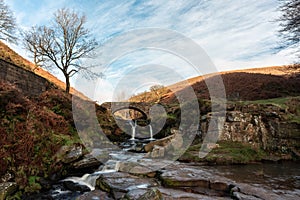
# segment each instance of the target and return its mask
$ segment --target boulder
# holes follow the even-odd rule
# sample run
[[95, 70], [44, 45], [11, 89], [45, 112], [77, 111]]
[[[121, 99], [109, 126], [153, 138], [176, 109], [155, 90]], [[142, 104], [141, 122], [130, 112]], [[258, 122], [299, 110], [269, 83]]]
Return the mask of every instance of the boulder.
[[183, 164], [179, 164], [166, 167], [160, 176], [163, 186], [175, 188], [188, 187], [199, 187], [229, 193], [231, 188], [235, 185], [233, 181], [224, 177], [219, 176], [212, 173], [204, 168], [188, 166]]
[[229, 200], [231, 198], [225, 197], [213, 196], [209, 196], [198, 194], [187, 192], [186, 192], [182, 190], [173, 189], [167, 188], [159, 188], [159, 189], [161, 193], [163, 198], [165, 199], [180, 200], [184, 199], [193, 200], [200, 200], [198, 199], [205, 200], [216, 200], [214, 199], [223, 200], [227, 199]]
[[150, 188], [148, 189], [137, 189], [129, 191], [125, 196], [124, 199], [129, 200], [150, 200], [148, 199], [155, 200], [163, 200], [161, 192], [156, 188]]
[[66, 188], [72, 191], [86, 192], [91, 191], [90, 187], [89, 187], [86, 185], [81, 184], [71, 181], [64, 181], [63, 183]]
[[167, 146], [168, 143], [172, 141], [171, 140], [175, 137], [175, 134], [174, 134], [172, 135], [171, 135], [167, 137], [157, 140], [151, 142], [144, 146], [144, 150], [147, 152], [151, 152], [153, 150], [154, 146], [159, 146], [163, 147]]
[[76, 145], [69, 146], [65, 146], [61, 147], [61, 148], [56, 154], [57, 162], [62, 162], [66, 164], [68, 164], [79, 159], [79, 158], [83, 156], [83, 149], [82, 145], [74, 144]]
[[93, 190], [95, 191], [88, 192], [78, 197], [76, 200], [112, 200], [114, 199], [110, 197], [109, 194], [100, 190]]
[[250, 185], [249, 184], [239, 183], [237, 186], [231, 189], [232, 193], [232, 195], [238, 199], [248, 199], [246, 200], [262, 199], [274, 200], [281, 199], [287, 199], [283, 196], [280, 196], [274, 193], [273, 191], [263, 188]]
[[167, 154], [176, 155], [177, 151], [181, 149], [183, 144], [183, 140], [182, 136], [179, 131], [174, 131], [173, 129], [174, 134], [170, 136], [151, 142], [144, 146], [144, 149], [147, 153], [148, 151], [148, 157], [155, 158], [159, 158], [163, 157]]
[[97, 179], [96, 183], [96, 187], [97, 187], [104, 191], [108, 192], [116, 199], [122, 198], [127, 193], [132, 190], [139, 189], [144, 189], [152, 187], [158, 186], [158, 184], [154, 179], [148, 178], [143, 178], [136, 176], [131, 175], [127, 173], [119, 172], [115, 172], [113, 173], [109, 173], [101, 174], [99, 178]]
[[161, 158], [165, 156], [165, 147], [160, 146], [156, 145], [155, 144], [151, 152], [148, 153], [150, 153], [150, 157], [153, 158]]
[[86, 168], [99, 167], [102, 163], [91, 154], [88, 154], [86, 155], [80, 160], [76, 162], [72, 163], [72, 167], [75, 169], [81, 169]]

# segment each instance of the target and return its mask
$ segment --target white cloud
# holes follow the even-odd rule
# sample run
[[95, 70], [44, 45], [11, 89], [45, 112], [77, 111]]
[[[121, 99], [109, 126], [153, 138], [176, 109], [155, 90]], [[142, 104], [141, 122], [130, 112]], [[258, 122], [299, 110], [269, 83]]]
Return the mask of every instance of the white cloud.
[[[275, 54], [273, 48], [276, 47], [278, 40], [277, 36], [278, 24], [274, 22], [279, 14], [276, 10], [279, 2], [275, 0], [234, 0], [211, 0], [193, 1], [195, 0], [173, 1], [163, 1], [159, 0], [143, 1], [84, 1], [80, 0], [72, 1], [68, 0], [60, 1], [41, 1], [37, 0], [31, 1], [25, 1], [17, 0], [7, 2], [15, 12], [19, 23], [24, 28], [37, 24], [45, 23], [51, 19], [53, 11], [61, 7], [71, 7], [77, 9], [86, 13], [88, 18], [88, 26], [100, 41], [105, 41], [116, 36], [120, 33], [136, 28], [155, 27], [169, 29], [177, 31], [192, 39], [205, 50], [216, 66], [219, 71], [234, 69], [280, 65], [291, 63], [292, 59], [291, 53], [287, 50]], [[129, 71], [138, 66], [145, 64], [158, 64], [168, 66], [181, 74], [184, 78], [193, 76], [194, 73], [184, 60], [179, 60], [180, 58], [169, 53], [157, 50], [156, 52], [142, 51], [121, 58], [111, 65], [108, 71], [106, 71], [107, 79], [112, 85], [116, 85], [117, 81]], [[107, 60], [111, 53], [121, 52], [126, 45], [141, 41], [137, 39], [144, 36], [144, 43], [151, 44], [153, 41], [153, 46], [157, 46], [161, 43], [168, 44], [169, 49], [176, 48], [180, 48], [176, 45], [176, 39], [165, 36], [158, 40], [153, 40], [155, 35], [132, 35], [133, 39], [122, 41], [119, 45], [110, 46], [112, 52], [108, 51]], [[197, 59], [197, 55], [193, 55], [193, 51], [182, 52], [189, 54], [191, 59]], [[135, 42], [134, 37], [138, 37]], [[104, 87], [108, 87], [105, 82]], [[154, 75], [150, 71], [149, 74]]]

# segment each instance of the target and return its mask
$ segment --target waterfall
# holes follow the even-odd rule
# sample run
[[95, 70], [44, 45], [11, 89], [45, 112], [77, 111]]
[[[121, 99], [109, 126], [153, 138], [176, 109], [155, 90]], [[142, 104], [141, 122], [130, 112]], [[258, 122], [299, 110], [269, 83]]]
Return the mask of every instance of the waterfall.
[[150, 138], [149, 140], [155, 140], [153, 137], [153, 130], [151, 125], [149, 124]]
[[97, 179], [100, 175], [88, 174], [86, 174], [81, 177], [70, 177], [63, 180], [61, 181], [63, 182], [70, 181], [77, 184], [82, 185], [84, 185], [90, 188], [91, 192], [93, 190], [95, 190], [96, 181]]
[[132, 135], [131, 140], [135, 140], [136, 129], [137, 125], [137, 121], [136, 120], [132, 120], [135, 122], [130, 121], [129, 124], [131, 125], [132, 131]]
[[91, 191], [95, 190], [96, 182], [96, 181], [99, 177], [101, 174], [115, 172], [119, 170], [120, 162], [121, 161], [112, 160], [108, 160], [105, 164], [100, 171], [97, 171], [91, 174], [86, 174], [81, 177], [70, 177], [63, 180], [61, 182], [70, 181], [76, 184], [83, 185], [87, 186]]

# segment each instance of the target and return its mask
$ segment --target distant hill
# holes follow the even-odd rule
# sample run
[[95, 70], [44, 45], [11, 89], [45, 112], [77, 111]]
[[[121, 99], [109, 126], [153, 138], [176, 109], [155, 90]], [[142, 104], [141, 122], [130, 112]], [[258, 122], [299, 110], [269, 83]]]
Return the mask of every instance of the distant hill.
[[[289, 65], [287, 66], [282, 66], [268, 67], [249, 69], [228, 71], [219, 73], [223, 80], [228, 100], [255, 100], [291, 96], [300, 96], [300, 65]], [[166, 103], [172, 103], [177, 101], [174, 92], [178, 92], [184, 94], [186, 87], [185, 81], [168, 86], [167, 88], [154, 92], [148, 92], [140, 94], [131, 98], [130, 101], [149, 101], [158, 102], [157, 97], [157, 93], [161, 93], [159, 102]], [[190, 86], [192, 86], [198, 98], [205, 99], [209, 99], [209, 92], [204, 79], [213, 79], [216, 74], [209, 74], [211, 75], [195, 77], [187, 80]]]
[[[0, 59], [2, 59], [6, 61], [14, 64], [27, 70], [31, 71], [40, 76], [43, 77], [55, 85], [64, 90], [65, 88], [65, 83], [47, 71], [41, 68], [37, 68], [33, 63], [24, 58], [18, 54], [4, 43], [0, 41]], [[71, 88], [70, 92], [71, 94], [75, 94], [83, 98], [88, 98], [73, 88]]]

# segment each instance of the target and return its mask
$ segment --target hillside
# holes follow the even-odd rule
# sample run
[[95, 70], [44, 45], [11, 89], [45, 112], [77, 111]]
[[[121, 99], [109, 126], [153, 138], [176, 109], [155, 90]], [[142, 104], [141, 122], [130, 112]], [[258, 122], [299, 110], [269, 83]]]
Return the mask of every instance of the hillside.
[[[250, 69], [221, 72], [220, 74], [223, 80], [228, 100], [254, 100], [275, 98], [279, 97], [296, 96], [300, 96], [300, 89], [299, 85], [300, 81], [300, 69], [299, 65], [292, 65], [288, 66], [282, 66], [258, 68]], [[192, 78], [187, 80], [188, 82], [193, 88], [198, 98], [205, 99], [209, 99], [209, 92], [204, 79], [214, 79], [214, 74], [211, 74], [204, 77], [202, 76]], [[164, 89], [160, 90], [160, 102], [167, 103], [171, 103], [177, 101], [174, 92], [178, 92], [184, 94], [185, 86], [186, 88], [185, 82], [178, 82], [178, 83], [168, 86], [168, 90]], [[157, 101], [157, 92], [155, 93], [147, 92], [149, 93], [144, 93], [131, 98], [130, 101], [138, 101], [147, 99], [146, 101]]]
[[[46, 79], [60, 88], [64, 90], [65, 88], [65, 83], [47, 71], [41, 68], [36, 68], [36, 66], [31, 62], [27, 60], [18, 54], [4, 43], [0, 41], [0, 59], [2, 59], [8, 62], [12, 63], [25, 69], [31, 71], [40, 76]], [[84, 96], [84, 95], [77, 91], [73, 88], [71, 88], [70, 93], [78, 95], [83, 98], [88, 98]]]

